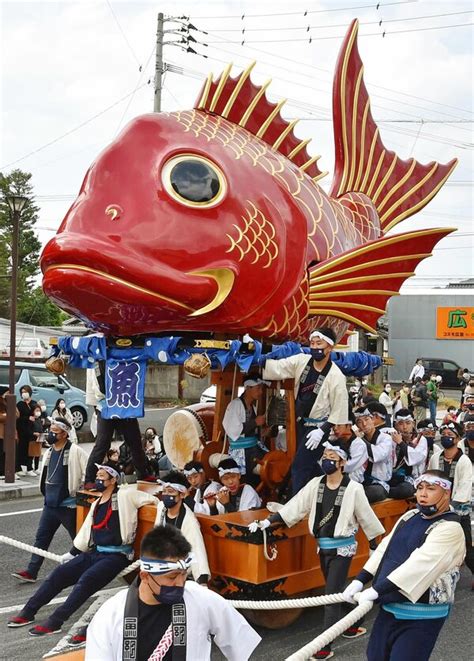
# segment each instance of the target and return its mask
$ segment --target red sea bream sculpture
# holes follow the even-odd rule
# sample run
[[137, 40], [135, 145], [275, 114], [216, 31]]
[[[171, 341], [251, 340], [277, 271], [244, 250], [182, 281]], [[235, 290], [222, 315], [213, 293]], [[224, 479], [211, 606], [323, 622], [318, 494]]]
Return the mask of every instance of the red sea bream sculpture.
[[388, 300], [414, 272], [416, 266], [451, 229], [426, 229], [385, 237], [387, 231], [425, 206], [443, 185], [457, 162], [421, 164], [414, 159], [404, 161], [384, 147], [372, 115], [356, 41], [358, 23], [352, 22], [338, 60], [333, 93], [336, 167], [329, 195], [317, 183], [323, 174], [305, 149], [309, 140], [300, 140], [293, 133], [295, 121], [287, 122], [279, 114], [284, 101], [274, 105], [265, 98], [266, 84], [259, 88], [249, 80], [252, 66], [235, 78], [230, 77], [230, 65], [215, 82], [210, 74], [193, 110], [143, 115], [133, 120], [89, 168], [78, 196], [54, 238], [46, 246], [41, 259], [44, 291], [58, 306], [83, 319], [92, 328], [114, 335], [188, 331], [209, 331], [234, 335], [247, 332], [256, 338], [301, 340], [312, 327], [329, 321], [340, 338], [352, 324], [373, 332]]

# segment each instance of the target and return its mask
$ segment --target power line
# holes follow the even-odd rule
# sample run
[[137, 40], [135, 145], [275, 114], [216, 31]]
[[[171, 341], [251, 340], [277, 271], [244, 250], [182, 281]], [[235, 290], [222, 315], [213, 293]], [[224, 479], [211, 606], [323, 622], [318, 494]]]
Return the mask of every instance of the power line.
[[[365, 34], [361, 33], [358, 34], [358, 38], [375, 36], [380, 37], [391, 36], [397, 34], [403, 34], [422, 31], [428, 31], [452, 28], [472, 26], [474, 23], [464, 23], [462, 24], [444, 25], [440, 26], [392, 31], [386, 31], [382, 34], [379, 32]], [[332, 40], [336, 39], [340, 40], [344, 39], [346, 35], [338, 35], [334, 36], [313, 37], [301, 39], [299, 38], [285, 39], [279, 39], [263, 40], [249, 41], [245, 40], [243, 44], [242, 41], [228, 41], [229, 44], [239, 44], [244, 45], [248, 43], [270, 43], [305, 42], [328, 40]], [[208, 44], [210, 45], [218, 42], [209, 41]]]
[[[0, 171], [23, 160], [43, 150], [85, 126], [110, 110], [121, 103], [137, 91], [136, 88], [130, 92], [102, 110], [89, 118], [80, 124], [38, 148], [33, 150], [21, 157], [4, 165], [0, 166]], [[144, 83], [141, 87], [145, 87], [148, 83]]]
[[141, 70], [141, 65], [139, 60], [126, 35], [116, 15], [109, 0], [105, 0], [108, 6], [118, 28], [132, 55]]
[[[293, 64], [301, 65], [313, 70], [319, 71], [323, 73], [327, 74], [331, 77], [333, 76], [333, 72], [302, 61], [289, 58], [279, 54], [275, 54], [268, 51], [257, 48], [254, 46], [245, 46], [249, 49], [277, 59], [287, 61]], [[473, 111], [434, 101], [419, 96], [378, 85], [368, 82], [372, 87], [380, 89], [406, 97], [415, 99], [456, 110], [470, 114], [473, 114]], [[225, 37], [221, 37], [218, 32], [213, 32], [209, 31], [210, 34], [217, 37], [227, 44], [227, 41]], [[296, 73], [304, 76], [310, 78], [309, 74], [303, 74], [297, 71], [292, 71], [293, 75]], [[449, 116], [453, 116], [445, 112], [441, 111], [436, 111]], [[270, 66], [274, 66], [274, 64], [266, 62], [266, 64]], [[225, 52], [232, 53], [221, 48]], [[208, 34], [206, 31], [204, 34]], [[417, 107], [421, 106], [413, 106]]]
[[[287, 26], [277, 27], [239, 28], [220, 28], [219, 32], [238, 32], [244, 34], [248, 32], [261, 31], [283, 31], [303, 30], [308, 31], [312, 29], [322, 30], [320, 29], [342, 28], [347, 27], [347, 23], [339, 23], [341, 24], [296, 26], [292, 27]], [[381, 19], [377, 21], [362, 21], [358, 24], [361, 26], [366, 25], [377, 25], [382, 26], [387, 23], [411, 21], [458, 15], [473, 14], [472, 10], [464, 11], [429, 15], [391, 19]]]
[[[267, 14], [251, 14], [229, 15], [215, 15], [194, 17], [201, 19], [226, 19], [241, 18], [239, 19], [252, 18], [284, 16], [299, 15], [303, 17], [307, 15], [343, 11], [352, 11], [358, 9], [365, 9], [367, 8], [374, 9], [374, 4], [368, 5], [344, 7], [328, 9], [304, 11], [304, 12], [299, 11]], [[384, 3], [383, 8], [390, 6], [397, 5], [411, 4], [419, 0], [404, 0], [404, 1]], [[376, 6], [377, 10], [379, 5]]]

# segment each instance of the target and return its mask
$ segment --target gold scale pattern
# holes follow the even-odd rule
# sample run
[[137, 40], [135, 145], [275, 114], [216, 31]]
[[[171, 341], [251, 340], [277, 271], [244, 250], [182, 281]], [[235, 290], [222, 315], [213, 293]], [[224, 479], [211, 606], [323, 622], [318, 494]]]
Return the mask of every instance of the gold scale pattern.
[[[283, 186], [301, 207], [307, 219], [308, 227], [307, 263], [324, 261], [333, 256], [367, 242], [380, 236], [378, 217], [370, 200], [363, 193], [348, 193], [337, 200], [329, 198], [320, 187], [302, 171], [291, 165], [285, 157], [243, 128], [220, 117], [198, 110], [183, 110], [168, 114], [196, 137], [203, 138], [208, 142], [216, 140], [232, 152], [236, 160], [247, 157], [254, 167], [260, 167]], [[236, 237], [228, 236], [230, 243], [229, 252], [235, 249], [239, 252], [239, 262], [247, 256], [252, 259], [252, 264], [266, 255], [266, 268], [278, 256], [278, 248], [274, 241], [275, 231], [271, 221], [249, 200], [250, 209], [246, 209], [247, 216], [242, 214], [242, 227], [235, 225]], [[305, 334], [308, 328], [308, 288], [306, 274], [302, 274], [301, 284], [289, 301], [283, 303], [279, 313], [273, 316], [266, 326], [257, 330], [273, 337], [299, 337]], [[309, 325], [320, 324], [323, 317], [313, 317]], [[346, 329], [348, 323], [340, 322]]]

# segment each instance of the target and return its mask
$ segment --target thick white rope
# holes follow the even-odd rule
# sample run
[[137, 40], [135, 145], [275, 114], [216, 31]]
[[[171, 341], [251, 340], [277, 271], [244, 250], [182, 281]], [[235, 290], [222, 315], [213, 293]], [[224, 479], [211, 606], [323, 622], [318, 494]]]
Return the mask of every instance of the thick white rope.
[[373, 601], [366, 601], [354, 609], [348, 614], [333, 625], [302, 648], [287, 658], [286, 661], [305, 661], [310, 658], [318, 651], [328, 645], [339, 636], [347, 629], [354, 624], [361, 618], [369, 612], [373, 606]]
[[[62, 556], [50, 552], [16, 540], [0, 534], [0, 543], [4, 543], [34, 554], [38, 555], [55, 562], [60, 563]], [[138, 560], [129, 565], [116, 576], [116, 578], [122, 577], [138, 568], [140, 565], [140, 561]]]
[[235, 600], [228, 600], [229, 603], [237, 609], [268, 610], [274, 610], [311, 607], [329, 605], [340, 603], [344, 601], [340, 592], [336, 594], [313, 597], [299, 598], [279, 600], [253, 601]]

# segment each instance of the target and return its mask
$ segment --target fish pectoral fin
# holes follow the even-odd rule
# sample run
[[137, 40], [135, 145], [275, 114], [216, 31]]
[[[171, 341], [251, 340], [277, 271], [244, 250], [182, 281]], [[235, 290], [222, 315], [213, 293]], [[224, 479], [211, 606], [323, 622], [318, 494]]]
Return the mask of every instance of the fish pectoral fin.
[[217, 286], [217, 292], [212, 300], [207, 305], [192, 312], [189, 316], [193, 317], [203, 315], [214, 310], [218, 307], [225, 301], [233, 287], [235, 276], [234, 272], [228, 268], [218, 268], [214, 269], [210, 269], [190, 272], [186, 275], [205, 277], [210, 278], [216, 282]]
[[380, 238], [341, 254], [309, 269], [309, 316], [328, 315], [342, 319], [376, 334], [376, 320], [383, 314], [390, 296], [398, 295], [400, 288], [406, 279], [414, 275], [416, 266], [424, 259], [430, 255], [434, 247], [441, 239], [455, 230], [451, 228], [421, 230]]

